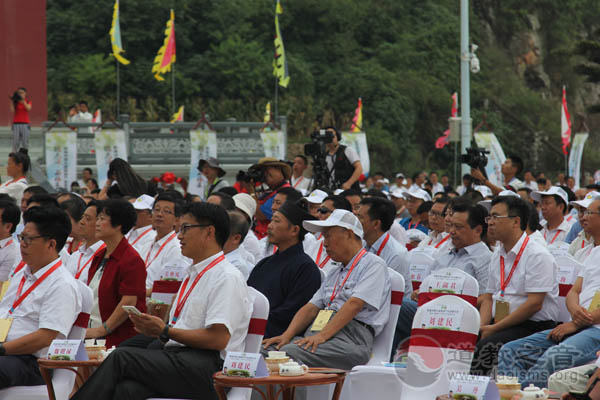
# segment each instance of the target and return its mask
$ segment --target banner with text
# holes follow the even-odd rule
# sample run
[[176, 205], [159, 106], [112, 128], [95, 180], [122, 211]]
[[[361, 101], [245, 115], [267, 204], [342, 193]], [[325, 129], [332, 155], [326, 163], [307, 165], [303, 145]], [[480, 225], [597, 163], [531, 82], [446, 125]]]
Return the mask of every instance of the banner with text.
[[342, 139], [340, 143], [346, 146], [351, 147], [358, 153], [361, 163], [363, 170], [363, 174], [368, 177], [370, 169], [370, 161], [367, 143], [366, 133], [362, 132], [342, 132]]
[[69, 129], [65, 130], [56, 129], [46, 133], [45, 140], [45, 153], [47, 177], [52, 186], [56, 189], [65, 189], [70, 191], [70, 184], [77, 179], [77, 133]]
[[107, 174], [110, 162], [116, 158], [120, 158], [127, 161], [127, 150], [125, 132], [121, 129], [103, 129], [103, 130], [95, 133], [94, 140], [98, 178], [98, 183], [101, 188], [105, 185], [107, 178]]
[[485, 168], [486, 173], [490, 182], [494, 184], [494, 185], [503, 186], [503, 177], [501, 171], [501, 166], [506, 159], [502, 147], [493, 133], [475, 133], [474, 136], [478, 147], [484, 148], [490, 153], [487, 154], [488, 162]]
[[200, 159], [207, 159], [210, 157], [217, 157], [217, 145], [216, 132], [205, 130], [191, 130], [190, 133], [191, 157], [189, 178], [189, 182], [187, 192], [198, 195], [203, 199], [205, 188], [208, 183], [206, 177], [197, 169]]
[[279, 160], [284, 160], [286, 155], [286, 142], [285, 133], [282, 131], [266, 131], [260, 133], [265, 153], [265, 157], [273, 157]]
[[579, 188], [581, 184], [581, 166], [584, 147], [589, 135], [588, 133], [577, 133], [571, 143], [571, 146], [568, 164], [568, 174], [574, 178], [575, 182], [575, 189]]

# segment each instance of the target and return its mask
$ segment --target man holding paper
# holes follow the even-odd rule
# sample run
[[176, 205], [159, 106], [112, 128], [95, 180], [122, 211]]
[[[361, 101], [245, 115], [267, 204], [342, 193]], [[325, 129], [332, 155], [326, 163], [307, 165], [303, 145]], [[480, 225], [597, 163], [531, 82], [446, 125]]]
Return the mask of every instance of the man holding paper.
[[26, 211], [23, 216], [25, 225], [22, 233], [18, 235], [22, 258], [26, 265], [16, 272], [6, 293], [0, 304], [0, 388], [25, 385], [43, 385], [44, 381], [40, 375], [37, 358], [46, 356], [48, 347], [54, 339], [66, 339], [81, 309], [82, 299], [77, 287], [77, 283], [67, 269], [63, 267], [58, 253], [62, 249], [71, 230], [70, 219], [64, 211], [53, 207], [46, 208], [34, 207]]
[[387, 266], [382, 258], [366, 251], [362, 244], [363, 230], [358, 218], [350, 211], [336, 209], [325, 221], [304, 221], [303, 227], [310, 232], [323, 232], [325, 248], [332, 259], [342, 264], [326, 276], [325, 280], [309, 302], [296, 313], [289, 326], [282, 335], [268, 339], [263, 342], [265, 348], [273, 346], [284, 351], [293, 359], [312, 367], [331, 367], [349, 370], [354, 366], [367, 363], [371, 355], [374, 338], [383, 328], [388, 319], [391, 293], [391, 284]]
[[118, 400], [143, 400], [153, 397], [217, 399], [212, 382], [212, 375], [221, 368], [227, 351], [243, 351], [252, 309], [252, 301], [242, 274], [225, 259], [222, 248], [229, 235], [229, 219], [226, 211], [221, 207], [206, 203], [191, 203], [183, 213], [179, 238], [183, 255], [192, 259], [194, 263], [186, 269], [186, 277], [179, 290], [169, 316], [169, 325], [161, 319], [147, 314], [129, 315], [137, 331], [144, 335], [157, 339], [146, 348], [119, 347], [108, 356], [99, 368], [71, 399]]

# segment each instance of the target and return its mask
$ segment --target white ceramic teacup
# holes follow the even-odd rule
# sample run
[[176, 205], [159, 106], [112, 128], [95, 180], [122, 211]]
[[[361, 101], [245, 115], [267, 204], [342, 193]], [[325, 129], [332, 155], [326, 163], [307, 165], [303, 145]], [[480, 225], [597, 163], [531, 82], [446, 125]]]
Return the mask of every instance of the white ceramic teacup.
[[279, 374], [283, 376], [299, 376], [304, 374], [308, 372], [309, 368], [305, 365], [299, 365], [297, 362], [291, 361], [284, 364], [279, 364]]

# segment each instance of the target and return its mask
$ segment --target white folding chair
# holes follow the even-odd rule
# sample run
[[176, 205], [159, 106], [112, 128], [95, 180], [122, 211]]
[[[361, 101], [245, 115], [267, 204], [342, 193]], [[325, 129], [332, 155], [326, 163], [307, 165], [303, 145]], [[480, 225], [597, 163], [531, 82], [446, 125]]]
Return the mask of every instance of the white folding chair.
[[[248, 287], [251, 296], [253, 296], [253, 310], [246, 338], [244, 351], [248, 353], [256, 353], [260, 352], [260, 348], [266, 328], [269, 311], [269, 303], [267, 298], [261, 293], [252, 287]], [[240, 388], [236, 387], [231, 389], [227, 395], [227, 400], [249, 400], [250, 398], [252, 389], [248, 388]], [[181, 399], [150, 398], [146, 400], [179, 400]]]
[[[372, 368], [388, 361], [391, 353], [395, 330], [404, 294], [405, 282], [403, 276], [399, 273], [388, 267], [391, 284], [391, 304], [389, 318], [383, 329], [374, 339], [372, 354], [371, 358], [365, 366], [358, 366], [353, 369], [368, 370]], [[307, 388], [308, 397], [312, 400], [325, 399], [330, 399], [334, 389], [335, 385], [331, 384], [311, 387]], [[342, 390], [342, 399], [343, 397], [343, 388]]]
[[[29, 386], [16, 386], [0, 390], [0, 400], [45, 400], [49, 398], [49, 392], [53, 390], [56, 400], [67, 400], [74, 386], [76, 376], [74, 371], [63, 369], [54, 370], [50, 388], [45, 385]], [[91, 290], [86, 284], [81, 281], [77, 281], [79, 290], [82, 297], [82, 310], [77, 319], [68, 336], [68, 340], [83, 340], [88, 326], [89, 317], [93, 304], [93, 295]]]
[[418, 303], [418, 307], [438, 297], [445, 295], [452, 295], [460, 297], [475, 307], [477, 306], [477, 300], [479, 292], [479, 284], [475, 278], [469, 274], [457, 268], [445, 268], [431, 272], [423, 281], [419, 292]]
[[555, 256], [555, 260], [558, 266], [557, 277], [559, 284], [559, 299], [558, 297], [559, 314], [558, 321], [563, 322], [567, 322], [571, 320], [571, 315], [566, 306], [566, 297], [569, 291], [572, 287], [583, 265], [576, 261], [574, 257], [567, 253], [563, 253]]
[[[411, 337], [416, 339], [409, 349], [408, 367], [364, 366], [356, 366], [347, 376], [342, 392], [341, 400], [362, 400], [368, 398], [380, 400], [396, 400], [400, 398], [413, 400], [434, 398], [438, 395], [447, 392], [449, 382], [447, 374], [463, 371], [469, 371], [476, 339], [479, 328], [479, 313], [474, 307], [464, 300], [456, 296], [445, 295], [429, 301], [427, 308], [446, 307], [458, 307], [463, 309], [459, 332], [420, 329], [420, 324], [424, 311], [424, 306], [418, 309], [414, 319]], [[439, 336], [440, 332], [447, 337], [442, 343], [435, 340], [427, 341], [427, 335]], [[423, 355], [431, 354], [432, 345], [436, 345], [435, 357], [432, 361]], [[428, 386], [421, 388], [416, 388], [409, 385], [417, 382], [427, 382]], [[467, 350], [457, 350], [454, 345], [462, 344], [467, 339]], [[460, 366], [455, 365], [455, 359], [461, 360]], [[452, 338], [456, 339], [456, 343], [449, 343]], [[433, 362], [437, 368], [430, 368]], [[428, 369], [425, 374], [421, 369]], [[417, 369], [417, 365], [425, 367]], [[438, 348], [437, 343], [443, 345]]]
[[434, 260], [432, 252], [426, 248], [418, 248], [409, 252], [407, 256], [407, 261], [409, 265], [409, 272], [413, 290], [419, 290], [421, 283], [429, 274], [435, 260]]

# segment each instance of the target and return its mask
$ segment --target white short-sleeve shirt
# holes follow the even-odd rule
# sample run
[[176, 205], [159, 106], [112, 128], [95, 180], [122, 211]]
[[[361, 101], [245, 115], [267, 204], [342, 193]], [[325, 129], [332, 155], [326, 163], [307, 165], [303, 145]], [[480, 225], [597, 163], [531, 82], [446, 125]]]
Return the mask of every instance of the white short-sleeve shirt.
[[[239, 352], [244, 350], [244, 344], [252, 311], [253, 301], [250, 297], [250, 292], [241, 273], [225, 259], [206, 272], [193, 289], [178, 318], [173, 326], [174, 328], [191, 330], [196, 329], [204, 329], [216, 324], [222, 324], [226, 326], [231, 336], [225, 350], [221, 352], [221, 356], [224, 360], [227, 351]], [[214, 260], [224, 254], [220, 252], [196, 264], [190, 265], [187, 270], [188, 284], [185, 289], [187, 293], [197, 275]], [[172, 321], [179, 296], [178, 292], [170, 312], [169, 323]], [[183, 345], [171, 339], [166, 346]], [[184, 289], [182, 284], [180, 291]]]
[[507, 287], [503, 299], [500, 295], [500, 256], [504, 256], [505, 270], [505, 279], [507, 279], [520, 249], [527, 235], [523, 233], [519, 240], [507, 253], [502, 245], [498, 246], [492, 255], [489, 267], [489, 275], [487, 287], [485, 293], [493, 294], [493, 313], [495, 313], [495, 301], [500, 300], [510, 303], [510, 312], [514, 311], [527, 300], [528, 293], [546, 293], [541, 310], [534, 314], [528, 319], [535, 321], [557, 320], [559, 310], [557, 301], [558, 295], [557, 265], [553, 257], [548, 250], [530, 239], [523, 252], [521, 258]]
[[11, 236], [0, 241], [0, 282], [4, 282], [8, 280], [11, 272], [15, 264], [21, 257], [20, 253], [20, 249], [18, 241]]
[[140, 254], [145, 263], [147, 275], [146, 280], [146, 288], [151, 289], [155, 280], [159, 280], [164, 268], [168, 266], [177, 267], [181, 266], [185, 264], [189, 265], [191, 261], [182, 255], [179, 241], [176, 236], [171, 236], [176, 233], [172, 231], [159, 240], [151, 243], [144, 248]]
[[[25, 280], [21, 294], [25, 293], [29, 287], [56, 263], [60, 260], [58, 258], [32, 275], [29, 265], [25, 267], [15, 274], [4, 297], [0, 303], [0, 318], [14, 318], [7, 338], [7, 342], [42, 329], [47, 329], [59, 332], [56, 339], [66, 339], [76, 319], [81, 311], [82, 299], [76, 282], [71, 274], [63, 266], [59, 267], [40, 283], [15, 309], [11, 316], [9, 311], [15, 302], [18, 288], [23, 276]], [[32, 355], [39, 357], [46, 356], [47, 346]]]
[[[404, 297], [409, 296], [412, 291], [412, 283], [410, 278], [409, 265], [407, 258], [408, 254], [408, 250], [394, 239], [389, 232], [385, 232], [373, 244], [373, 246], [367, 248], [368, 251], [381, 257], [386, 263], [388, 267], [399, 273], [403, 276], [405, 282]], [[389, 238], [385, 241], [389, 234]]]
[[92, 262], [92, 259], [95, 254], [105, 243], [99, 240], [91, 246], [89, 247], [85, 244], [79, 247], [79, 249], [70, 255], [66, 266], [67, 270], [75, 277], [79, 271], [79, 275], [76, 279], [80, 280], [87, 283], [88, 279], [88, 272]]
[[557, 243], [564, 242], [575, 220], [573, 217], [569, 222], [566, 215], [560, 225], [556, 229], [550, 230], [547, 227], [547, 222], [545, 223], [543, 228], [541, 232], [548, 245]]
[[[600, 260], [600, 246], [596, 246], [591, 252], [584, 262], [578, 276], [582, 278], [582, 285], [581, 292], [579, 296], [579, 303], [583, 308], [587, 309], [591, 303], [596, 292], [600, 291], [600, 275], [598, 272], [598, 260]], [[597, 324], [593, 326], [600, 329], [600, 324]]]
[[126, 237], [131, 246], [142, 256], [142, 250], [150, 245], [155, 239], [156, 235], [156, 231], [152, 229], [152, 225], [149, 225], [144, 227], [133, 229], [126, 235]]

